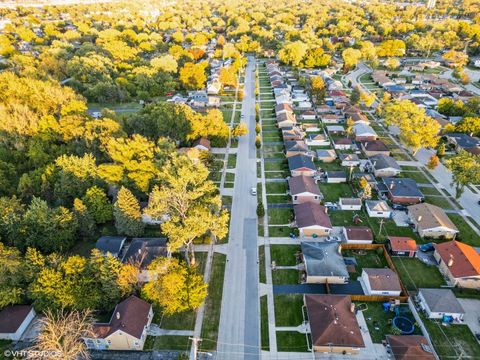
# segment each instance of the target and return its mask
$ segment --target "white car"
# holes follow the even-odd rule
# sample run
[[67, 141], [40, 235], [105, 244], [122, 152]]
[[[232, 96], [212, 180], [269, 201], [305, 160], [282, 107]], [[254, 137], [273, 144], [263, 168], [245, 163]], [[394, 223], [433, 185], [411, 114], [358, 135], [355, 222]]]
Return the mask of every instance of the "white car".
[[250, 190], [251, 195], [255, 196], [257, 195], [257, 191], [256, 187], [252, 187]]

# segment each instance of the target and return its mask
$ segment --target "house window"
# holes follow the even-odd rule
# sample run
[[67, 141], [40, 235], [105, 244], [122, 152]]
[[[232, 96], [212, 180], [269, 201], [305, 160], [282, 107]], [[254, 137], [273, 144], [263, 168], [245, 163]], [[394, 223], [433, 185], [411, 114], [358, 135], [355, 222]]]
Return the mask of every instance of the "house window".
[[298, 196], [294, 196], [294, 200], [297, 200], [298, 198]]
[[107, 343], [110, 344], [111, 344], [111, 340], [107, 340]]
[[138, 341], [134, 341], [134, 346], [137, 347], [139, 346], [139, 342]]

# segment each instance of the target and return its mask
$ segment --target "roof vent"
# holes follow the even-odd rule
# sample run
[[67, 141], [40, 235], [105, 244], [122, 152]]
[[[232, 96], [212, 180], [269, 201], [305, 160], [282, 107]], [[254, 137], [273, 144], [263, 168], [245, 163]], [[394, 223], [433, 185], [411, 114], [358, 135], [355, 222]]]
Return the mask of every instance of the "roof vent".
[[119, 320], [121, 316], [120, 314], [121, 313], [117, 311], [116, 313], [116, 317], [118, 321]]

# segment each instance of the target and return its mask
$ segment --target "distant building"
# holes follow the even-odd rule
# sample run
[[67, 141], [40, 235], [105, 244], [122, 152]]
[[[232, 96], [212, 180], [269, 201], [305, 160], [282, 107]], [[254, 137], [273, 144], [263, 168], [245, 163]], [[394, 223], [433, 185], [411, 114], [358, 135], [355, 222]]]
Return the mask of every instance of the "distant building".
[[428, 340], [424, 337], [420, 335], [386, 335], [387, 347], [391, 352], [395, 360], [435, 360], [436, 358], [433, 354], [433, 349], [431, 349]]
[[108, 253], [118, 258], [126, 240], [126, 236], [101, 236], [97, 241], [95, 247], [99, 250], [105, 255]]
[[16, 341], [20, 340], [22, 336], [36, 315], [35, 311], [32, 306], [28, 305], [10, 305], [3, 308], [0, 312], [0, 340], [9, 340]]

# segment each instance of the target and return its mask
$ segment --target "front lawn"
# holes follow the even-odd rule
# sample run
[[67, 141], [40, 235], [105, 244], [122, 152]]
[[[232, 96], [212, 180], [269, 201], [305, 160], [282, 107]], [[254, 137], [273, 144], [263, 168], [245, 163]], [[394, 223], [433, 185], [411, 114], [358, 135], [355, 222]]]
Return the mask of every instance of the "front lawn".
[[275, 320], [275, 324], [277, 327], [282, 326], [298, 326], [302, 324], [303, 320], [302, 310], [303, 302], [303, 295], [297, 294], [278, 294], [274, 296]]
[[293, 217], [293, 210], [289, 209], [279, 209], [276, 208], [272, 209], [268, 209], [268, 220], [269, 224], [273, 225], [277, 225], [288, 224], [292, 221]]
[[402, 171], [400, 176], [406, 178], [410, 178], [416, 181], [417, 183], [422, 184], [429, 184], [432, 182], [420, 171]]
[[165, 336], [147, 336], [144, 347], [144, 350], [173, 350], [188, 351], [190, 350], [191, 342], [188, 336], [163, 335]]
[[443, 277], [436, 266], [432, 265], [428, 265], [416, 258], [391, 257], [395, 267], [395, 268], [403, 284], [404, 284], [408, 291], [415, 291], [419, 288], [437, 288], [446, 284]]
[[361, 225], [365, 225], [364, 222], [365, 223], [364, 219], [366, 218], [365, 214], [361, 211], [348, 211], [336, 210], [334, 211], [330, 211], [329, 214], [330, 219], [333, 226], [353, 226], [355, 225], [353, 221], [354, 214], [355, 215], [359, 215], [362, 220], [364, 224], [358, 224]]
[[268, 313], [268, 309], [267, 296], [265, 295], [260, 297], [260, 307], [261, 329], [261, 349], [267, 351], [269, 351], [269, 332]]
[[260, 246], [259, 247], [259, 282], [262, 283], [266, 283], [266, 277], [265, 258], [265, 247], [266, 246], [262, 245]]
[[269, 226], [269, 236], [272, 237], [288, 237], [292, 231], [293, 230], [289, 227], [285, 226]]
[[275, 261], [277, 266], [293, 266], [297, 264], [297, 255], [301, 250], [299, 245], [270, 245], [271, 261]]
[[266, 185], [266, 190], [267, 194], [285, 194], [287, 190], [287, 183], [285, 182], [267, 182]]
[[270, 204], [286, 204], [290, 203], [291, 199], [291, 197], [287, 195], [267, 195], [267, 203]]
[[277, 348], [279, 352], [310, 352], [308, 348], [306, 335], [298, 332], [284, 331], [276, 331], [277, 343]]
[[439, 196], [426, 196], [425, 198], [425, 202], [435, 205], [443, 209], [452, 209], [452, 204], [451, 206], [449, 202], [445, 197]]
[[265, 161], [264, 163], [264, 167], [265, 171], [281, 171], [288, 170], [288, 165], [287, 167], [286, 161]]
[[448, 214], [448, 216], [457, 227], [460, 232], [457, 236], [457, 239], [463, 242], [472, 246], [479, 247], [480, 245], [480, 238], [474, 231], [465, 221], [461, 215], [457, 214]]
[[294, 285], [299, 284], [299, 278], [300, 274], [298, 270], [290, 269], [278, 269], [272, 271], [272, 279], [273, 285]]

